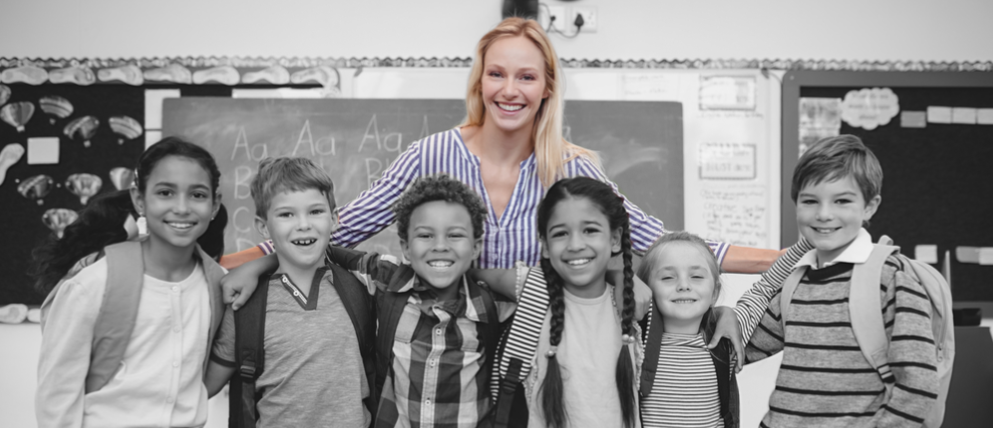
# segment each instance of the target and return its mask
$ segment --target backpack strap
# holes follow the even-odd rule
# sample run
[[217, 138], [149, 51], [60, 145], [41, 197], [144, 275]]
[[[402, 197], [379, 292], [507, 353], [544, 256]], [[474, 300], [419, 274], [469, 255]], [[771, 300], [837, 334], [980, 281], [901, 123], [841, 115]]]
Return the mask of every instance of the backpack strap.
[[784, 281], [780, 294], [780, 315], [781, 323], [785, 326], [785, 317], [787, 316], [792, 299], [792, 297], [804, 275], [807, 273], [808, 267], [794, 269]]
[[[474, 284], [467, 279], [471, 292], [478, 292], [486, 312], [487, 318], [478, 329], [480, 342], [486, 346], [486, 360], [483, 369], [486, 373], [491, 373], [491, 368], [493, 367], [499, 345], [501, 325], [498, 310], [495, 302], [495, 298], [492, 291], [485, 282], [481, 281]], [[466, 296], [471, 299], [473, 296]]]
[[89, 393], [99, 390], [107, 384], [118, 370], [134, 328], [141, 297], [144, 270], [141, 243], [126, 241], [106, 247], [108, 276], [101, 306], [95, 322], [90, 364], [85, 381], [85, 392]]
[[271, 272], [260, 276], [256, 290], [242, 308], [234, 313], [235, 325], [235, 356], [237, 372], [230, 380], [229, 428], [255, 427], [258, 417], [256, 406], [257, 396], [256, 381], [264, 370], [264, 343], [266, 308]]
[[647, 335], [644, 352], [645, 354], [643, 363], [639, 390], [642, 398], [646, 397], [652, 392], [661, 350], [661, 344], [664, 331], [662, 323], [662, 316], [654, 300], [649, 303], [651, 307], [648, 313], [647, 322]]
[[364, 402], [371, 415], [375, 415], [379, 396], [376, 387], [376, 346], [375, 311], [373, 305], [373, 300], [369, 294], [366, 287], [344, 268], [333, 263], [327, 263], [333, 275], [332, 283], [351, 321], [355, 331], [370, 392]]
[[[861, 350], [870, 365], [879, 372], [884, 381], [892, 376], [888, 367], [887, 357], [889, 342], [885, 332], [884, 321], [881, 309], [880, 282], [883, 266], [887, 258], [892, 254], [899, 251], [899, 247], [875, 244], [866, 263], [854, 264], [849, 295], [849, 311], [853, 332]], [[887, 389], [892, 387], [891, 383], [883, 382]]]
[[[504, 338], [498, 363], [493, 369], [497, 382], [491, 382], [490, 388], [492, 397], [495, 403], [493, 420], [494, 426], [500, 428], [525, 424], [527, 416], [526, 405], [523, 401], [523, 394], [518, 394], [519, 388], [523, 380], [529, 375], [537, 348], [541, 330], [549, 303], [549, 298], [543, 271], [539, 268], [533, 268], [529, 271], [519, 298], [513, 321]], [[523, 409], [519, 413], [516, 409]]]

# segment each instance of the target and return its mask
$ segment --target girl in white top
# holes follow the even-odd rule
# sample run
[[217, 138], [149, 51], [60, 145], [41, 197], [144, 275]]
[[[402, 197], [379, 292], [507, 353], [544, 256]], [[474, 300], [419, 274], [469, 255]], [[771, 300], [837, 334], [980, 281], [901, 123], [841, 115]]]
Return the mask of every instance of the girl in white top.
[[653, 308], [650, 312], [647, 340], [645, 346], [646, 359], [643, 365], [644, 374], [641, 380], [641, 415], [645, 427], [736, 427], [738, 422], [738, 399], [730, 345], [725, 338], [716, 349], [711, 350], [707, 347], [714, 328], [713, 307], [720, 291], [719, 270], [716, 259], [706, 243], [701, 238], [686, 232], [675, 232], [663, 236], [647, 252], [638, 270], [638, 276], [651, 288], [653, 295]]
[[76, 427], [203, 426], [207, 416], [207, 392], [202, 381], [209, 343], [220, 319], [219, 266], [197, 248], [197, 240], [205, 231], [221, 205], [217, 190], [220, 173], [211, 155], [201, 147], [175, 138], [168, 138], [148, 148], [139, 158], [132, 197], [136, 212], [146, 218], [148, 237], [139, 244], [128, 244], [140, 248], [143, 273], [139, 303], [133, 327], [118, 368], [104, 386], [94, 389], [86, 384], [91, 362], [105, 356], [96, 345], [95, 322], [101, 313], [108, 277], [107, 257], [101, 258], [59, 284], [46, 301], [47, 311], [40, 355], [36, 409], [39, 427]]
[[[535, 364], [524, 384], [527, 396], [529, 427], [639, 427], [638, 402], [635, 383], [637, 362], [641, 354], [639, 344], [633, 339], [640, 335], [634, 317], [632, 254], [628, 217], [621, 198], [605, 183], [584, 177], [559, 180], [548, 191], [537, 212], [538, 231], [542, 246], [541, 269], [531, 269], [528, 275], [543, 275], [547, 285], [549, 305], [540, 333]], [[606, 281], [608, 261], [615, 254], [623, 254], [624, 266], [622, 301], [616, 302], [616, 294]]]

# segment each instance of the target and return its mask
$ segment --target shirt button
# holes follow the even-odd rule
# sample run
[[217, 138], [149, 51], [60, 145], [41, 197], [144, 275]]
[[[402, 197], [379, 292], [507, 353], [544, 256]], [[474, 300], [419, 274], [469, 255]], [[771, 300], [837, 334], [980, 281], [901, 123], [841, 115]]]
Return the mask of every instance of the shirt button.
[[425, 404], [429, 406], [431, 405], [431, 401], [430, 399], [426, 399], [425, 402]]
[[435, 367], [436, 363], [436, 361], [435, 359], [431, 359], [429, 363], [431, 368]]
[[174, 361], [172, 364], [172, 367], [177, 368], [178, 368], [179, 364], [179, 363]]
[[439, 328], [435, 330], [436, 334], [437, 335], [441, 336], [443, 334], [443, 330]]
[[178, 292], [178, 287], [176, 286], [172, 286], [171, 289], [174, 292]]

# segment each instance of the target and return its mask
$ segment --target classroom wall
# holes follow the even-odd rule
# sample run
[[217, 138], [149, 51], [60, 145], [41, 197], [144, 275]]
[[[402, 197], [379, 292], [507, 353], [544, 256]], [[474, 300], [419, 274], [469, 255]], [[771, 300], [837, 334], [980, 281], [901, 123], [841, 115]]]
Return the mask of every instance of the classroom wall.
[[[499, 21], [502, 0], [361, 1], [291, 0], [174, 0], [167, 2], [124, 0], [4, 0], [0, 20], [0, 57], [109, 57], [200, 56], [469, 57], [479, 36]], [[572, 39], [553, 36], [559, 54], [564, 58], [641, 59], [745, 58], [966, 61], [993, 59], [988, 41], [993, 39], [993, 28], [987, 20], [993, 15], [993, 2], [986, 0], [836, 0], [829, 2], [766, 0], [661, 1], [655, 0], [584, 0], [568, 2], [544, 0], [553, 6], [597, 6], [599, 31]]]

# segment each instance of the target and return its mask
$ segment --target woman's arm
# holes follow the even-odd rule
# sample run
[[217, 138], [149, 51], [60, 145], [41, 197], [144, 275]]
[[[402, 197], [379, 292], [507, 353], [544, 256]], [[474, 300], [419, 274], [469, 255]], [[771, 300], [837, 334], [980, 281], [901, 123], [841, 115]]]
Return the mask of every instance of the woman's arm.
[[375, 181], [369, 189], [361, 193], [358, 198], [341, 207], [338, 211], [339, 222], [337, 230], [331, 235], [331, 244], [343, 247], [354, 247], [387, 227], [394, 222], [395, 218], [391, 208], [398, 198], [411, 182], [421, 175], [420, 158], [420, 142], [414, 142], [394, 161], [381, 178]]
[[104, 284], [84, 283], [71, 279], [62, 284], [53, 300], [45, 321], [38, 367], [38, 383], [35, 399], [35, 409], [38, 426], [81, 427], [83, 423], [84, 409], [85, 381], [89, 368], [95, 322], [100, 310], [104, 289]]

